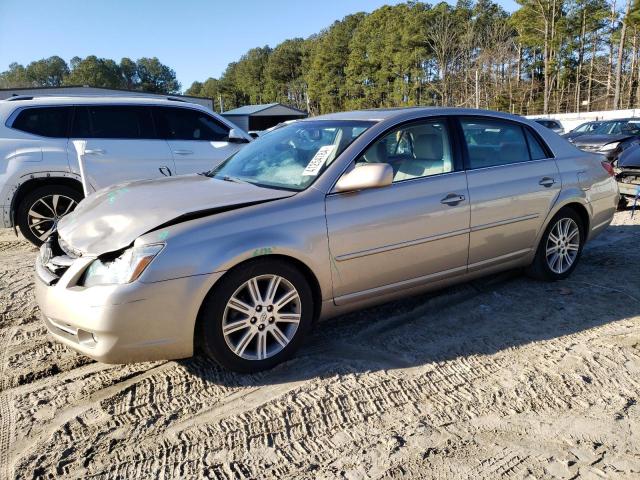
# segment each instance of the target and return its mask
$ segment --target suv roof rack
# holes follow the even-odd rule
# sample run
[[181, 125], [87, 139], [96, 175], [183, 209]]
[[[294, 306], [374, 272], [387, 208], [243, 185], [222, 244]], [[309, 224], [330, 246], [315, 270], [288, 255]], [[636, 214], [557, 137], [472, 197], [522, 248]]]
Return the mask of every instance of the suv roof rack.
[[34, 97], [32, 96], [20, 95], [14, 95], [6, 99], [6, 101], [16, 101], [29, 100], [33, 100]]
[[93, 95], [81, 94], [53, 95], [13, 95], [3, 100], [6, 101], [15, 101], [32, 100], [40, 98], [105, 98], [107, 99], [111, 97], [117, 98], [138, 99], [149, 99], [153, 100], [164, 99], [171, 101], [185, 103], [191, 103], [187, 100], [171, 96], [163, 97], [159, 95], [145, 95], [145, 92], [141, 92], [137, 95], [124, 95], [120, 96], [118, 95], [108, 96], [97, 94]]

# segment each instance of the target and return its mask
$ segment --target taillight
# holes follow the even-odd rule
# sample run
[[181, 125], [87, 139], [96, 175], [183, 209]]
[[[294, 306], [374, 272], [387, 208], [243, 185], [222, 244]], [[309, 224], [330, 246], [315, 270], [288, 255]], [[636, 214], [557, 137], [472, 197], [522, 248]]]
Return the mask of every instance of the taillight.
[[602, 161], [601, 164], [610, 176], [614, 176], [615, 175], [613, 167], [611, 163], [607, 161]]

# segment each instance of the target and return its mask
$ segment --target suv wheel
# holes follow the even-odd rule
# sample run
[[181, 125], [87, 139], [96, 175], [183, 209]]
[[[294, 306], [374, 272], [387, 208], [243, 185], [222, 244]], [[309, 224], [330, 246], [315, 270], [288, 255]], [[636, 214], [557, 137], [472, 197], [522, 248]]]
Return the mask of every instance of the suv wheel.
[[526, 272], [531, 276], [539, 280], [554, 281], [568, 277], [576, 267], [582, 252], [586, 235], [582, 221], [579, 215], [572, 208], [563, 208], [556, 214], [547, 227], [540, 242], [533, 262]]
[[23, 236], [37, 246], [41, 245], [56, 228], [60, 218], [74, 210], [78, 203], [83, 197], [79, 191], [70, 187], [62, 185], [50, 185], [37, 188], [24, 197], [18, 207], [17, 214], [17, 224]]
[[314, 309], [312, 293], [304, 275], [287, 263], [268, 260], [258, 260], [239, 269], [229, 272], [220, 285], [212, 290], [206, 299], [200, 313], [199, 323], [201, 336], [201, 344], [205, 353], [227, 369], [248, 373], [268, 369], [289, 358], [299, 346], [312, 323]]

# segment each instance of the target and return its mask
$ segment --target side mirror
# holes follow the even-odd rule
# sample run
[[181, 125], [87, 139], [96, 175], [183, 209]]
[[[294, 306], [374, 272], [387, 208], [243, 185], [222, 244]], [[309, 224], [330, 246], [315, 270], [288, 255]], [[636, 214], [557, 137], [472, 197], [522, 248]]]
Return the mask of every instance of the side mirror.
[[392, 184], [393, 178], [393, 169], [388, 163], [371, 163], [369, 164], [361, 164], [342, 176], [338, 181], [335, 187], [335, 192], [347, 192], [367, 189], [384, 187]]
[[247, 143], [250, 141], [244, 137], [237, 129], [233, 128], [229, 130], [228, 141], [231, 143]]

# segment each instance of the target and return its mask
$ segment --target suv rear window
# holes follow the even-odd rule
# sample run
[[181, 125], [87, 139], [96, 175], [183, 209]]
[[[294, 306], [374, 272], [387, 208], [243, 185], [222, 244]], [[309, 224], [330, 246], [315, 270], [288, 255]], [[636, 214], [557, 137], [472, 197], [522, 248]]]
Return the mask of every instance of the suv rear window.
[[87, 107], [76, 107], [72, 129], [72, 138], [132, 139], [156, 139], [150, 108], [137, 106], [89, 106]]
[[47, 137], [55, 137], [62, 138], [67, 137], [67, 133], [70, 107], [40, 107], [36, 108], [28, 108], [21, 111], [14, 120], [11, 127], [24, 132]]
[[229, 128], [224, 125], [205, 113], [195, 110], [183, 108], [171, 107], [157, 107], [154, 111], [160, 135], [164, 138], [170, 140], [192, 140], [215, 141], [228, 141]]

